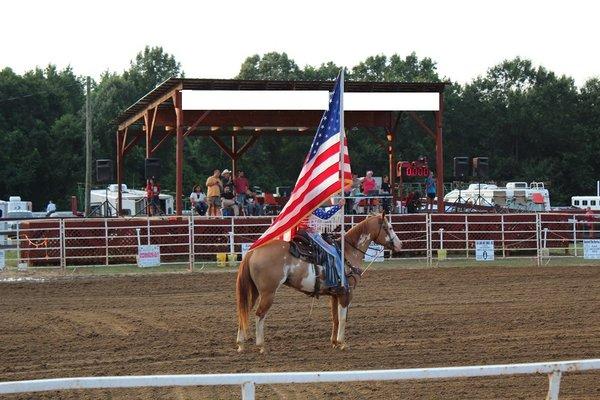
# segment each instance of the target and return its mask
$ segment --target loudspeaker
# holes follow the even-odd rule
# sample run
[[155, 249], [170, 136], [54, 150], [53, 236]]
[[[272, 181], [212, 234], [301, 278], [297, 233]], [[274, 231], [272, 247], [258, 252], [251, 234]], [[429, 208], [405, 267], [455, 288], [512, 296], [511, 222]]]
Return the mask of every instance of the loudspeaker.
[[113, 177], [113, 165], [112, 160], [108, 159], [97, 159], [96, 162], [96, 183], [112, 183]]
[[469, 173], [469, 157], [454, 157], [453, 162], [454, 160], [453, 167], [454, 177], [456, 180], [463, 181], [468, 177]]
[[473, 173], [475, 177], [482, 179], [488, 178], [489, 176], [489, 158], [487, 157], [475, 157], [477, 158], [473, 158]]
[[145, 161], [145, 179], [149, 179], [154, 178], [158, 179], [160, 175], [160, 159], [156, 158], [146, 158]]

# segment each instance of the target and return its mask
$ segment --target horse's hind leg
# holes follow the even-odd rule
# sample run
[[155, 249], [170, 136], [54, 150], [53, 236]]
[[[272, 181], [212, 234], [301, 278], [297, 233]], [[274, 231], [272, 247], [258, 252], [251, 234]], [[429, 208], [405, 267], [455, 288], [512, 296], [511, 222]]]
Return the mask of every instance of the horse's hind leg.
[[331, 296], [331, 306], [332, 328], [331, 341], [333, 348], [337, 347], [338, 342], [337, 341], [338, 328], [339, 324], [338, 313], [338, 300], [336, 296]]
[[[237, 337], [236, 342], [238, 346], [238, 352], [241, 353], [243, 352], [245, 348], [245, 344], [246, 336], [244, 331], [238, 325]], [[250, 305], [250, 310], [252, 310], [253, 309], [256, 302], [256, 298], [254, 297], [253, 296]]]
[[273, 302], [275, 292], [262, 292], [260, 295], [259, 304], [256, 313], [256, 344], [259, 348], [261, 353], [265, 353], [264, 336], [264, 322], [267, 314]]

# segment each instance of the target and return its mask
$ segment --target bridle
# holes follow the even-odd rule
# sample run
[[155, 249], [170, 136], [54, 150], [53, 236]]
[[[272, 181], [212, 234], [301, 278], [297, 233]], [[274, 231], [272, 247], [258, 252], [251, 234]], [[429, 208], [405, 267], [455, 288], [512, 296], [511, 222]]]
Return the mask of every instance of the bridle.
[[[378, 233], [375, 237], [378, 238], [380, 235], [382, 230], [384, 230], [388, 238], [389, 238], [383, 246], [388, 249], [393, 251], [395, 250], [394, 243], [394, 239], [398, 237], [394, 232], [394, 235], [390, 234], [387, 224], [387, 221], [385, 220], [385, 216], [382, 215], [380, 222]], [[349, 245], [354, 249], [358, 251], [364, 255], [366, 255], [366, 251], [360, 249], [350, 242], [348, 240], [346, 237], [344, 237], [345, 243]], [[384, 227], [385, 224], [385, 229]]]

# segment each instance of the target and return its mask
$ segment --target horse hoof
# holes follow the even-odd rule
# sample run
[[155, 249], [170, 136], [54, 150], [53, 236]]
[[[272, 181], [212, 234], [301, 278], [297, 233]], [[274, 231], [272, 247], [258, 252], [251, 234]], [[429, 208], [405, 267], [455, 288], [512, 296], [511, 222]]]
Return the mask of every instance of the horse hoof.
[[241, 346], [238, 346], [237, 352], [239, 353], [243, 353], [244, 351], [244, 347], [240, 345]]
[[266, 348], [264, 347], [260, 347], [259, 349], [259, 353], [261, 354], [265, 354], [266, 352]]
[[347, 350], [348, 347], [346, 343], [340, 343], [342, 344], [338, 344], [340, 345], [338, 346], [340, 350], [344, 351]]

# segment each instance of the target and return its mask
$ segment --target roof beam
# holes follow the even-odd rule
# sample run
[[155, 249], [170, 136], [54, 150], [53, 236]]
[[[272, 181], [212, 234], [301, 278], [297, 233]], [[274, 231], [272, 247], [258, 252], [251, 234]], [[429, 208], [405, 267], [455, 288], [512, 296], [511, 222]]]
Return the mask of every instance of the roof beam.
[[148, 105], [142, 110], [127, 119], [120, 124], [117, 129], [122, 130], [144, 117], [144, 115], [147, 111], [158, 107], [159, 105], [172, 98], [173, 94], [177, 91], [182, 90], [182, 84], [180, 83], [174, 87], [167, 93], [161, 96], [157, 99]]

